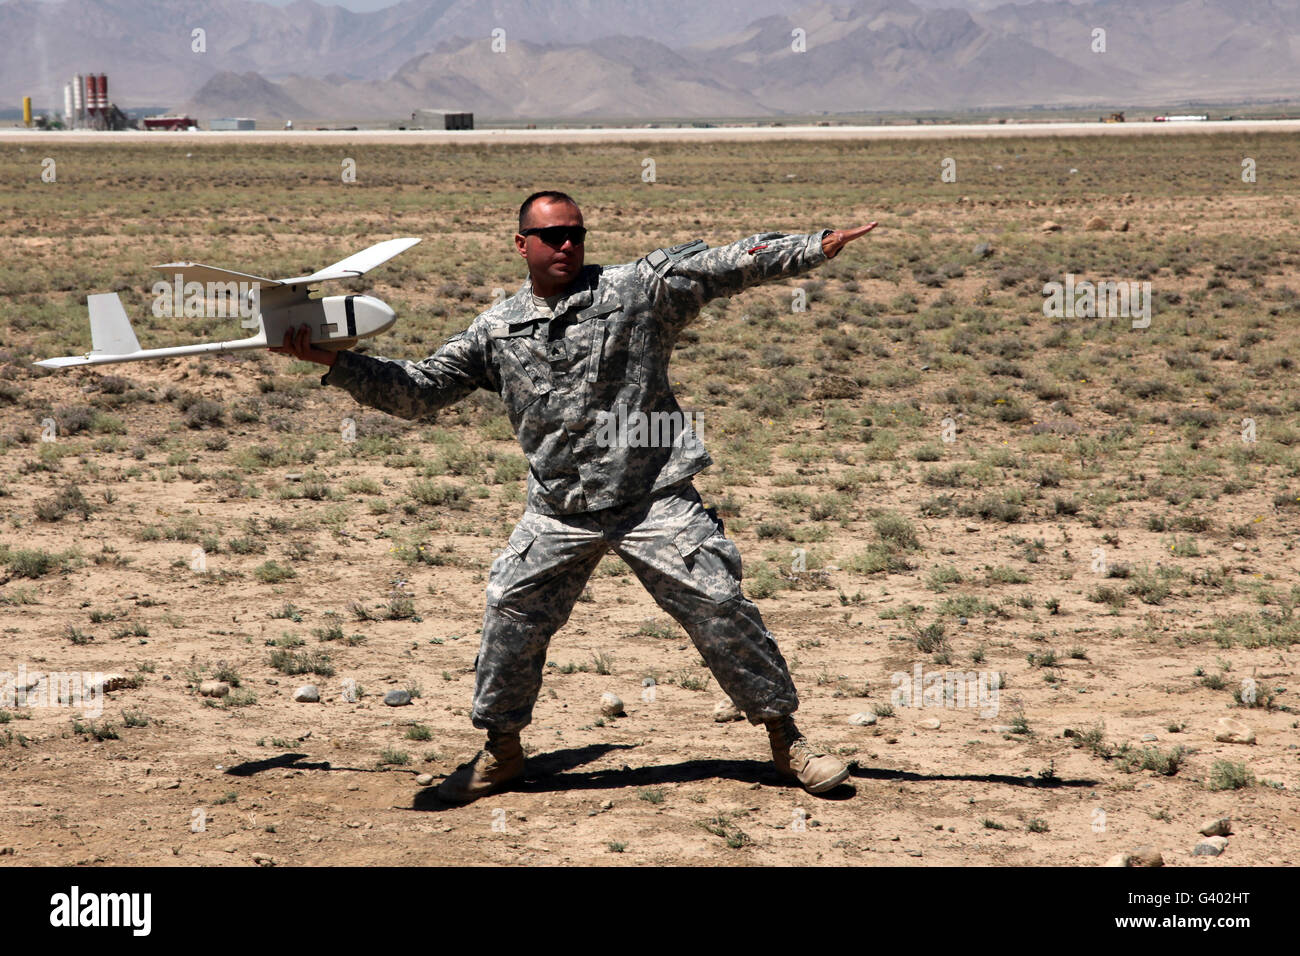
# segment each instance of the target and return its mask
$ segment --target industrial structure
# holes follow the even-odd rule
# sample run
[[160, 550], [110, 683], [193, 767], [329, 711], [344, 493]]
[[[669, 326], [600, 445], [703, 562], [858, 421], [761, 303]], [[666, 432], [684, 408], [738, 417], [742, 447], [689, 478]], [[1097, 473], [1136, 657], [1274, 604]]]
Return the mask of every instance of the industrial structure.
[[108, 100], [108, 83], [106, 73], [94, 74], [77, 74], [64, 88], [64, 104], [65, 126], [70, 129], [119, 130], [128, 128], [130, 124], [126, 115]]

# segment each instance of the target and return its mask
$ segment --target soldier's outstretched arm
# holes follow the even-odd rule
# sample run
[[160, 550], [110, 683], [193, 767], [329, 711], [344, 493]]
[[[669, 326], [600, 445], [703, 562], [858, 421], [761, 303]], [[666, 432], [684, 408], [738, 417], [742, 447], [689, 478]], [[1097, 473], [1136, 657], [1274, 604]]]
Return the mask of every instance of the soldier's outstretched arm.
[[799, 275], [834, 257], [849, 242], [869, 232], [877, 224], [873, 222], [851, 230], [826, 230], [812, 234], [767, 233], [754, 235], [725, 246], [709, 249], [697, 242], [657, 251], [639, 261], [638, 266], [644, 277], [654, 285], [662, 304], [672, 315], [691, 316], [708, 301], [721, 296], [729, 296], [766, 281]]
[[462, 399], [480, 387], [493, 390], [486, 359], [486, 349], [474, 325], [449, 339], [435, 354], [419, 362], [376, 357], [345, 350], [330, 352], [313, 348], [302, 330], [294, 341], [287, 335], [283, 346], [272, 350], [330, 366], [322, 380], [322, 385], [333, 385], [345, 389], [359, 402], [396, 416], [411, 419], [420, 418]]

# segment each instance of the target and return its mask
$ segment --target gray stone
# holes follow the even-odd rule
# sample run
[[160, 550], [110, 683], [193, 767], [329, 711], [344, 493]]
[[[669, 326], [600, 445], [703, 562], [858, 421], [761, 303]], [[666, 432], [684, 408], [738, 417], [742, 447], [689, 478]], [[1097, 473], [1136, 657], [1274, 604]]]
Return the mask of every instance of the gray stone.
[[224, 681], [208, 680], [200, 683], [199, 690], [200, 695], [207, 697], [226, 697], [230, 692], [231, 688], [230, 684]]
[[386, 705], [395, 707], [409, 705], [412, 699], [410, 693], [405, 690], [390, 690], [385, 695], [383, 701]]
[[320, 696], [319, 689], [314, 685], [305, 685], [296, 689], [292, 695], [292, 699], [297, 702], [307, 702], [314, 703], [320, 701]]
[[936, 718], [928, 718], [919, 722], [917, 726], [922, 729], [933, 730], [938, 730], [941, 726], [940, 720]]
[[433, 775], [428, 773], [424, 773], [416, 776], [416, 783], [420, 786], [429, 786], [433, 781]]
[[877, 723], [878, 719], [877, 715], [863, 712], [852, 714], [848, 719], [848, 723], [859, 726], [871, 726]]
[[1148, 733], [1142, 735], [1140, 739], [1144, 742], [1153, 742], [1158, 740], [1158, 736], [1153, 733]]
[[1212, 836], [1197, 844], [1193, 850], [1193, 855], [1202, 856], [1219, 856], [1226, 849], [1228, 842], [1227, 838], [1222, 836]]
[[982, 258], [985, 258], [989, 256], [993, 253], [993, 247], [991, 243], [987, 242], [983, 242], [978, 244], [974, 247], [973, 254]]
[[1232, 834], [1231, 817], [1224, 816], [1219, 818], [1211, 818], [1204, 821], [1198, 832], [1207, 837], [1219, 836], [1220, 837], [1226, 837]]
[[713, 709], [713, 718], [715, 722], [730, 722], [739, 721], [744, 719], [744, 715], [729, 697], [718, 702]]
[[616, 717], [624, 713], [624, 703], [617, 695], [610, 692], [606, 692], [602, 694], [600, 704], [601, 713], [607, 717]]

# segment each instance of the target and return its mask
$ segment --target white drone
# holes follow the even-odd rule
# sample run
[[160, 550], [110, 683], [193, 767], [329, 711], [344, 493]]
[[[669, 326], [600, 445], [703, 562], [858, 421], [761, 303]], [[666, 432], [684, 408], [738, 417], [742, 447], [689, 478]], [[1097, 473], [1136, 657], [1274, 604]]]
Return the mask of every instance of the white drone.
[[312, 274], [300, 277], [274, 280], [190, 262], [164, 264], [156, 267], [175, 276], [177, 290], [190, 289], [193, 283], [228, 295], [242, 289], [243, 304], [248, 310], [248, 329], [255, 319], [257, 333], [244, 339], [142, 350], [119, 298], [116, 293], [88, 295], [92, 350], [81, 355], [50, 358], [34, 364], [54, 368], [158, 359], [186, 355], [220, 353], [280, 346], [286, 333], [304, 324], [310, 327], [312, 345], [331, 350], [349, 348], [359, 339], [381, 334], [397, 320], [393, 310], [379, 299], [361, 294], [311, 298], [313, 283], [358, 277], [420, 242], [418, 238], [400, 238], [383, 241]]

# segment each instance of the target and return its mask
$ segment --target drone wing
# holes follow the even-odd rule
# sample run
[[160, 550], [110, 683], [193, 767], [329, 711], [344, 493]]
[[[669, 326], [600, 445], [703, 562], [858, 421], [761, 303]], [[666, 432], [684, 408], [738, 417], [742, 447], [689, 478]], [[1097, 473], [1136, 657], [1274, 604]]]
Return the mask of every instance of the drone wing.
[[381, 242], [307, 276], [277, 280], [281, 284], [311, 283], [335, 279], [354, 278], [363, 274], [394, 257], [419, 242], [419, 238], [398, 238]]
[[261, 284], [270, 287], [280, 285], [281, 281], [190, 262], [178, 262], [174, 263], [162, 264], [153, 267], [181, 277], [182, 284], [193, 281], [202, 283], [215, 282], [245, 282]]

